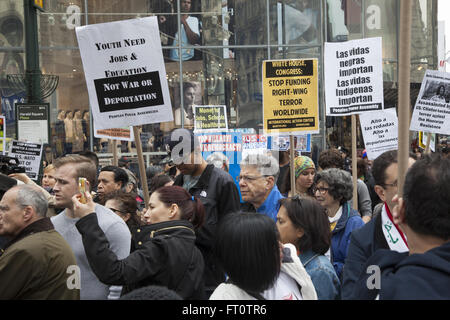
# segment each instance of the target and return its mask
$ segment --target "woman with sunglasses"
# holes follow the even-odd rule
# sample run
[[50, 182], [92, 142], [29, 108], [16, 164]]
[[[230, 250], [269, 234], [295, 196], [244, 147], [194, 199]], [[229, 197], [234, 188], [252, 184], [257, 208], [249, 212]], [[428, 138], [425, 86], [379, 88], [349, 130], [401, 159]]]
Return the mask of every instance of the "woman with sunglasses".
[[316, 290], [318, 300], [336, 300], [340, 298], [340, 282], [330, 261], [325, 255], [330, 248], [331, 238], [331, 233], [327, 215], [324, 208], [313, 199], [305, 199], [297, 195], [290, 198], [285, 198], [280, 200], [281, 205], [277, 217], [277, 226], [280, 236], [280, 241], [284, 244], [290, 243], [295, 245], [300, 259], [311, 279]]
[[353, 196], [353, 189], [352, 176], [346, 171], [341, 169], [331, 168], [317, 173], [315, 179], [314, 194], [316, 199], [326, 210], [328, 217], [332, 234], [330, 251], [331, 255], [331, 260], [338, 276], [341, 280], [342, 269], [345, 262], [350, 241], [351, 232], [355, 229], [362, 227], [364, 223], [358, 212], [350, 207], [349, 201]]
[[141, 222], [138, 213], [138, 203], [135, 196], [133, 194], [122, 191], [118, 191], [113, 193], [108, 194], [105, 198], [105, 207], [112, 211], [124, 220], [128, 227], [132, 236], [131, 247], [131, 252], [135, 251], [136, 245], [136, 233], [140, 231]]
[[124, 259], [120, 260], [111, 250], [107, 239], [98, 224], [97, 217], [94, 211], [95, 205], [90, 194], [86, 191], [85, 196], [87, 200], [86, 204], [80, 203], [81, 194], [75, 195], [72, 200], [76, 217], [80, 218], [76, 226], [81, 235], [88, 260], [92, 269], [101, 282], [110, 285], [126, 285], [131, 290], [150, 285], [157, 285], [166, 287], [174, 291], [184, 299], [204, 299], [203, 277], [204, 273], [204, 262], [202, 254], [195, 244], [196, 237], [195, 230], [203, 224], [204, 218], [204, 208], [200, 200], [191, 196], [185, 189], [177, 186], [166, 186], [155, 191], [150, 197], [148, 209], [144, 211], [144, 216], [147, 221], [146, 240], [142, 239], [137, 249]]

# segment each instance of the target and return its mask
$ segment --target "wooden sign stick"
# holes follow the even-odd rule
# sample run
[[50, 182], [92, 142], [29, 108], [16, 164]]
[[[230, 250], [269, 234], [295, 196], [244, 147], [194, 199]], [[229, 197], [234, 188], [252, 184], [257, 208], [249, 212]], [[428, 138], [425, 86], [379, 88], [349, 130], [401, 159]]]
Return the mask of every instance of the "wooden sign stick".
[[290, 171], [291, 191], [291, 196], [295, 196], [296, 194], [295, 181], [296, 181], [295, 176], [295, 166], [294, 162], [295, 158], [295, 154], [294, 147], [295, 149], [294, 142], [294, 136], [292, 135], [290, 135]]
[[146, 170], [143, 156], [141, 139], [140, 134], [140, 126], [133, 126], [133, 129], [136, 147], [137, 153], [138, 162], [140, 175], [142, 188], [144, 197], [145, 207], [148, 210], [149, 196], [148, 186], [147, 183]]
[[356, 130], [357, 132], [356, 123], [356, 115], [353, 114], [351, 117], [352, 129], [352, 167], [353, 189], [353, 201], [352, 205], [354, 210], [358, 210], [358, 203], [357, 184], [357, 178], [358, 180], [357, 173], [357, 143]]

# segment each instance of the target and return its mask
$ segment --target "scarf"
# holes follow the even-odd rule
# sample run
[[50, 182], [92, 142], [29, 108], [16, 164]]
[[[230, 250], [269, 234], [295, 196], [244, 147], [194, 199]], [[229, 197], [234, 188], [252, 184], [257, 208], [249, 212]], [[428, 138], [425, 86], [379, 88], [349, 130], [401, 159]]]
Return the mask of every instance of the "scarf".
[[407, 241], [406, 237], [403, 233], [398, 227], [398, 226], [393, 223], [393, 219], [388, 207], [386, 203], [385, 203], [382, 209], [381, 215], [382, 223], [382, 230], [386, 240], [389, 246], [390, 250], [396, 251], [401, 253], [410, 251], [407, 245]]

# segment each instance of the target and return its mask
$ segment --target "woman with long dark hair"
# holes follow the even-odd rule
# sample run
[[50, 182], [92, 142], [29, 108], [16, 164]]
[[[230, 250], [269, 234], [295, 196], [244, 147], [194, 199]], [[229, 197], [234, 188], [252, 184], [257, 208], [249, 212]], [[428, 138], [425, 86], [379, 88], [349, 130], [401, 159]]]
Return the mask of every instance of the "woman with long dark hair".
[[94, 272], [103, 283], [111, 285], [127, 285], [130, 290], [150, 285], [157, 285], [164, 286], [175, 291], [184, 299], [203, 299], [203, 283], [204, 263], [202, 255], [195, 245], [196, 235], [194, 231], [204, 223], [204, 208], [200, 200], [191, 196], [186, 190], [177, 186], [167, 186], [156, 190], [150, 197], [148, 209], [144, 211], [144, 218], [148, 224], [146, 232], [148, 236], [138, 243], [138, 248], [122, 261], [110, 250], [108, 241], [98, 225], [96, 215], [93, 214], [95, 205], [90, 194], [86, 193], [87, 203], [83, 204], [79, 202], [80, 195], [73, 197], [75, 215], [81, 218], [76, 225], [82, 237], [88, 260]]
[[317, 296], [311, 280], [296, 254], [294, 245], [289, 244], [282, 246], [279, 242], [279, 235], [274, 221], [268, 216], [258, 213], [248, 213], [241, 212], [225, 215], [216, 232], [215, 255], [219, 264], [228, 277], [227, 281], [219, 285], [211, 296], [209, 300], [316, 300]]

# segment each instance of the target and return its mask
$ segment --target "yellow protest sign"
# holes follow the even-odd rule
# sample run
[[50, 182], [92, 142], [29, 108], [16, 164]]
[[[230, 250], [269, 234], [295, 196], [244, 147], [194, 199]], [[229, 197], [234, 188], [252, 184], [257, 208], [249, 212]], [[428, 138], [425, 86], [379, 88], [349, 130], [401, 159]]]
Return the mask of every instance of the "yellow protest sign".
[[269, 134], [272, 133], [287, 132], [292, 133], [296, 132], [319, 133], [318, 94], [318, 59], [293, 59], [291, 60], [269, 60], [263, 62], [263, 101], [264, 131]]
[[33, 2], [35, 7], [40, 10], [43, 11], [44, 11], [44, 1], [42, 0], [34, 0]]

